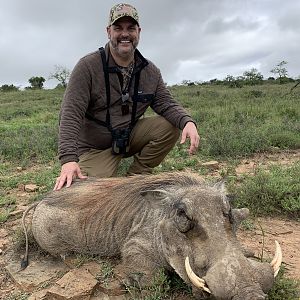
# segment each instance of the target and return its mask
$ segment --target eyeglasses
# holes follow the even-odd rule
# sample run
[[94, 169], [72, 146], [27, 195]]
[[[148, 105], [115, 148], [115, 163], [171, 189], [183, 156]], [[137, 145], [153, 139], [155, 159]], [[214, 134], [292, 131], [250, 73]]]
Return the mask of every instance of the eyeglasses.
[[128, 102], [129, 98], [129, 94], [128, 92], [124, 94], [123, 93], [121, 98], [122, 102], [121, 108], [122, 114], [122, 116], [124, 116], [128, 114], [129, 114], [129, 106]]

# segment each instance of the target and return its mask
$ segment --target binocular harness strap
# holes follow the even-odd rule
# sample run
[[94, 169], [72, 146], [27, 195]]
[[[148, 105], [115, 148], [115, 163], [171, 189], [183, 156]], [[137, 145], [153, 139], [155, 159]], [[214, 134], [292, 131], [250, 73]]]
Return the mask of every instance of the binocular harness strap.
[[[109, 73], [108, 62], [106, 58], [105, 51], [103, 47], [99, 48], [99, 49], [101, 56], [102, 62], [105, 81], [106, 98], [107, 104], [106, 120], [105, 122], [97, 119], [93, 116], [87, 112], [86, 112], [85, 116], [90, 120], [94, 121], [98, 124], [106, 127], [112, 132], [113, 129], [111, 125], [110, 112], [110, 105], [111, 95], [110, 90]], [[130, 131], [134, 126], [136, 122], [137, 102], [138, 89], [141, 69], [135, 74], [134, 93], [132, 98], [133, 100], [133, 105], [132, 107], [131, 122], [129, 126]], [[131, 84], [132, 78], [132, 77], [131, 77], [130, 82]]]

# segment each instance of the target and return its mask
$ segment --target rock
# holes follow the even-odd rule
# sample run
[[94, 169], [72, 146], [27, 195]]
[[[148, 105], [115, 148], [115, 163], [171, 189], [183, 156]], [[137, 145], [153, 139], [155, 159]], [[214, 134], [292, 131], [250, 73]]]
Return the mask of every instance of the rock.
[[46, 282], [53, 281], [57, 278], [59, 274], [64, 273], [70, 269], [62, 262], [54, 259], [50, 257], [43, 257], [43, 261], [32, 260], [29, 262], [29, 266], [24, 270], [20, 271], [20, 260], [12, 260], [8, 262], [6, 269], [19, 287], [25, 291], [29, 292], [33, 292], [39, 286]]
[[8, 243], [8, 239], [2, 238], [0, 238], [0, 249], [2, 249], [3, 250], [9, 242]]
[[23, 210], [18, 209], [16, 210], [15, 210], [9, 213], [9, 216], [13, 216], [20, 215], [25, 211]]
[[122, 295], [116, 296], [108, 295], [102, 292], [98, 291], [89, 299], [92, 300], [123, 300], [136, 299], [140, 299], [138, 298], [132, 298], [131, 295]]
[[21, 172], [23, 169], [23, 167], [18, 167], [15, 169], [19, 172]]
[[257, 165], [253, 162], [250, 162], [248, 161], [243, 164], [242, 164], [237, 167], [236, 167], [235, 171], [237, 175], [249, 174], [253, 174], [255, 170], [256, 166]]
[[8, 231], [6, 229], [2, 228], [0, 228], [0, 238], [3, 238], [8, 236]]
[[101, 273], [101, 265], [98, 263], [94, 261], [90, 261], [90, 262], [85, 263], [82, 267], [88, 271], [89, 273], [95, 277], [99, 274]]
[[54, 299], [67, 300], [90, 300], [91, 296], [93, 293], [98, 283], [98, 281], [84, 268], [80, 268], [78, 269], [74, 269], [70, 271], [66, 274], [59, 280], [48, 290], [44, 299], [50, 300]]
[[36, 292], [30, 295], [28, 299], [26, 300], [42, 300], [46, 299], [47, 290], [43, 290]]
[[22, 193], [17, 196], [21, 197], [27, 197], [28, 196], [27, 193]]
[[8, 216], [14, 216], [22, 214], [27, 208], [29, 206], [21, 205], [17, 205], [16, 209], [8, 214], [10, 215]]
[[34, 184], [26, 184], [24, 188], [26, 192], [33, 192], [38, 191], [39, 188], [40, 187]]
[[215, 170], [219, 168], [219, 162], [217, 161], [210, 161], [206, 162], [201, 164], [201, 165], [210, 169]]
[[23, 184], [19, 184], [18, 186], [18, 190], [21, 191], [25, 191], [25, 185]]

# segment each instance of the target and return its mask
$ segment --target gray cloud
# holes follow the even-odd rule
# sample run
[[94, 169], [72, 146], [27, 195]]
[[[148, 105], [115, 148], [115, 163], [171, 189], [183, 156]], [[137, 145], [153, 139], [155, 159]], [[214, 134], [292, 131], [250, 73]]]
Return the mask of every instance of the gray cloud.
[[[171, 84], [178, 83], [185, 79], [192, 80], [208, 80], [212, 78], [222, 79], [228, 74], [236, 76], [255, 66], [266, 77], [273, 75], [269, 72], [278, 62], [284, 60], [288, 62], [287, 68], [290, 76], [296, 77], [300, 75], [300, 63], [298, 56], [300, 41], [300, 22], [298, 16], [300, 2], [289, 0], [224, 0], [191, 0], [187, 1], [175, 0], [134, 0], [129, 2], [136, 6], [140, 14], [142, 32], [139, 48], [145, 56], [154, 62], [161, 70], [165, 81]], [[53, 1], [21, 0], [3, 0], [0, 4], [0, 85], [5, 84], [28, 85], [28, 79], [32, 76], [43, 76], [47, 78], [54, 69], [54, 65], [61, 65], [72, 69], [80, 57], [96, 49], [107, 42], [106, 29], [109, 8], [117, 2], [111, 0], [103, 1], [90, 0], [85, 2], [78, 0]], [[46, 81], [46, 86], [54, 86], [56, 81]]]

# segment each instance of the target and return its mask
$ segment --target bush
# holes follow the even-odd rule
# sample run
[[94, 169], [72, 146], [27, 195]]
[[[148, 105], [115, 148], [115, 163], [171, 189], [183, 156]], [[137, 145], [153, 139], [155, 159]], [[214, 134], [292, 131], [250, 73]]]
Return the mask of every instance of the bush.
[[0, 91], [5, 92], [17, 91], [20, 89], [12, 84], [11, 85], [5, 84], [0, 87]]

